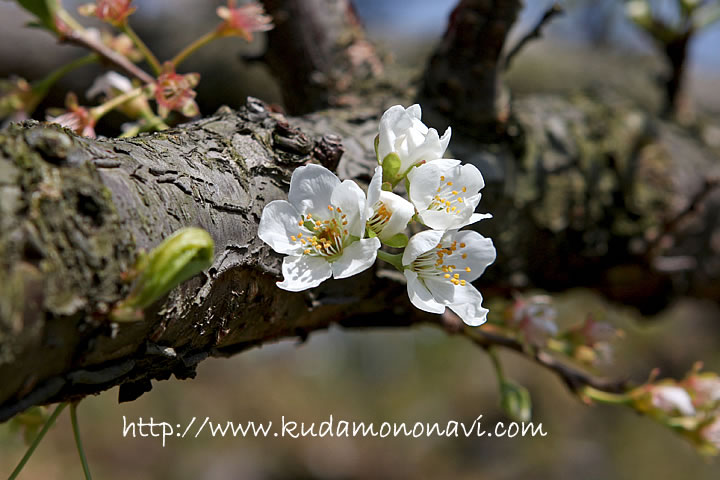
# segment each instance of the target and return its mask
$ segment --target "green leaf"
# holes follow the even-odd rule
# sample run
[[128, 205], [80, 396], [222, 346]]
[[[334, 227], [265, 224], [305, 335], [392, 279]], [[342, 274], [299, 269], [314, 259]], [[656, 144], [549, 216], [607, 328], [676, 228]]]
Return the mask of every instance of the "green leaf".
[[54, 21], [55, 13], [58, 7], [57, 0], [17, 0], [18, 4], [23, 8], [38, 18], [39, 23], [32, 22], [30, 25], [48, 29], [52, 31], [56, 30]]
[[404, 248], [408, 243], [408, 237], [402, 233], [398, 233], [392, 237], [383, 241], [384, 244], [390, 247], [397, 248]]
[[127, 298], [116, 305], [111, 315], [114, 321], [130, 321], [142, 319], [142, 311], [175, 287], [210, 266], [214, 256], [214, 242], [210, 236], [205, 230], [198, 228], [183, 228], [176, 232], [151, 251], [141, 263], [142, 271], [138, 272], [138, 278], [131, 292]]
[[526, 422], [531, 420], [532, 405], [531, 396], [526, 388], [511, 381], [504, 380], [501, 384], [501, 406], [510, 419], [519, 422]]
[[394, 185], [396, 183], [395, 181], [401, 166], [401, 162], [400, 157], [394, 152], [389, 154], [384, 158], [382, 162], [383, 172], [383, 183], [389, 183]]

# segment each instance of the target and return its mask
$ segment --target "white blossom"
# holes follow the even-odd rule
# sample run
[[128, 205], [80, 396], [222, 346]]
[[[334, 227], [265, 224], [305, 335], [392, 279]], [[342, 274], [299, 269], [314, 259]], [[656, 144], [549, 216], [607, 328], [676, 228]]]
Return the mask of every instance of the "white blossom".
[[700, 431], [700, 435], [702, 439], [706, 442], [710, 444], [717, 449], [720, 449], [720, 417], [716, 417], [711, 423], [706, 426]]
[[411, 170], [407, 176], [410, 183], [409, 195], [411, 200], [418, 212], [418, 216], [423, 223], [430, 228], [442, 230], [458, 229], [483, 219], [493, 217], [489, 214], [478, 214], [474, 212], [481, 198], [480, 190], [484, 187], [484, 180], [479, 170], [473, 165], [462, 165], [460, 161], [452, 159], [439, 159], [419, 166]]
[[380, 243], [378, 238], [363, 238], [368, 211], [365, 194], [356, 183], [348, 180], [342, 182], [326, 168], [316, 165], [308, 165], [297, 169], [292, 174], [288, 201], [278, 200], [269, 203], [263, 211], [258, 232], [259, 237], [277, 252], [286, 255], [282, 267], [284, 280], [277, 285], [288, 291], [299, 291], [315, 287], [332, 276], [337, 279], [346, 278], [366, 270], [375, 262]]
[[651, 394], [652, 406], [667, 413], [671, 413], [677, 411], [683, 415], [687, 416], [691, 416], [695, 414], [695, 410], [690, 396], [686, 390], [680, 387], [672, 385], [657, 385], [652, 387]]
[[394, 236], [403, 232], [414, 215], [415, 210], [412, 204], [398, 195], [382, 190], [382, 178], [383, 174], [381, 166], [375, 168], [375, 173], [368, 188], [368, 206], [371, 210], [368, 216], [367, 227], [383, 241], [387, 241]]
[[470, 283], [479, 277], [490, 264], [495, 260], [496, 252], [491, 240], [473, 231], [449, 231], [427, 230], [414, 235], [410, 240], [403, 254], [402, 259], [410, 301], [419, 309], [433, 313], [443, 313], [447, 306], [453, 311], [468, 325], [476, 326], [485, 322], [488, 310], [482, 307], [482, 296]]
[[421, 108], [417, 103], [406, 109], [399, 105], [391, 107], [383, 114], [380, 121], [377, 145], [377, 152], [378, 162], [382, 165], [386, 157], [392, 153], [397, 154], [400, 160], [400, 166], [395, 178], [402, 178], [411, 167], [425, 161], [427, 162], [442, 158], [449, 143], [451, 134], [451, 130], [449, 126], [441, 138], [435, 129], [427, 127], [421, 120]]
[[118, 95], [120, 93], [125, 93], [131, 91], [133, 88], [132, 82], [126, 77], [113, 71], [110, 71], [96, 78], [91, 86], [86, 93], [86, 98], [94, 98], [100, 95], [102, 95], [107, 98], [111, 98]]

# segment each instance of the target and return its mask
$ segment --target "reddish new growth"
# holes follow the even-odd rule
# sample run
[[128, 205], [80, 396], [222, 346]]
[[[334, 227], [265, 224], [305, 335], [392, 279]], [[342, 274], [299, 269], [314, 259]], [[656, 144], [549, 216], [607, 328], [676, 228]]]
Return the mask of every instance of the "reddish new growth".
[[190, 117], [199, 114], [198, 106], [194, 100], [196, 93], [193, 89], [199, 82], [200, 75], [196, 73], [184, 74], [180, 74], [176, 73], [173, 66], [170, 62], [166, 62], [163, 68], [163, 72], [158, 78], [156, 83], [155, 98], [158, 104], [158, 108], [160, 116], [165, 118], [171, 110], [180, 111], [183, 115]]
[[252, 41], [252, 32], [261, 32], [271, 30], [274, 26], [272, 23], [272, 17], [266, 15], [263, 6], [254, 2], [249, 3], [240, 7], [235, 6], [236, 0], [228, 0], [228, 6], [217, 7], [217, 15], [225, 21], [218, 28], [218, 32], [224, 36], [232, 36], [234, 35], [242, 37], [248, 42]]
[[122, 24], [129, 15], [133, 13], [135, 9], [131, 7], [132, 0], [97, 0], [95, 15], [102, 20], [114, 24]]
[[74, 93], [69, 93], [66, 98], [66, 112], [55, 117], [49, 116], [46, 118], [48, 122], [55, 123], [71, 130], [80, 135], [93, 138], [96, 136], [94, 129], [96, 120], [91, 114], [89, 110], [78, 105], [77, 97]]
[[96, 0], [96, 4], [86, 4], [79, 7], [79, 12], [83, 15], [89, 16], [93, 15], [101, 20], [116, 26], [122, 25], [126, 20], [128, 16], [132, 14], [135, 10], [131, 5], [132, 0]]

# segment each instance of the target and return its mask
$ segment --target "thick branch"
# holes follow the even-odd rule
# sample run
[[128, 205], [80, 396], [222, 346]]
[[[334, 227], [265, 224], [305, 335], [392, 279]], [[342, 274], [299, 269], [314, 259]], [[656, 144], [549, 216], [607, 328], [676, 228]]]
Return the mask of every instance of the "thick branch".
[[[257, 224], [266, 201], [285, 197], [291, 170], [308, 161], [335, 164], [340, 153], [338, 134], [346, 151], [337, 169], [342, 178], [367, 179], [374, 162], [371, 147], [385, 99], [368, 96], [364, 108], [331, 110], [295, 119], [279, 117], [254, 100], [238, 114], [228, 110], [172, 131], [125, 140], [94, 140], [79, 138], [55, 127], [32, 124], [14, 127], [0, 135], [0, 418], [5, 419], [29, 406], [96, 393], [121, 384], [120, 397], [128, 401], [150, 388], [150, 380], [193, 376], [196, 363], [209, 356], [229, 355], [262, 343], [360, 319], [378, 319], [393, 314], [392, 324], [410, 325], [427, 319], [410, 307], [401, 283], [378, 277], [371, 271], [350, 280], [330, 282], [311, 292], [293, 294], [276, 288], [281, 259], [256, 237]], [[487, 182], [482, 209], [494, 213], [496, 219], [479, 224], [496, 242], [500, 258], [483, 276], [486, 297], [520, 287], [563, 288], [581, 285], [597, 288], [630, 305], [659, 308], [681, 292], [711, 296], [720, 283], [720, 268], [712, 241], [718, 230], [718, 219], [711, 220], [717, 196], [706, 196], [706, 208], [693, 207], [704, 229], [677, 227], [673, 233], [674, 245], [664, 244], [658, 255], [684, 255], [703, 267], [671, 274], [657, 270], [642, 248], [647, 229], [660, 228], [673, 211], [683, 211], [715, 159], [691, 134], [662, 123], [654, 124], [639, 111], [614, 100], [539, 98], [516, 104], [523, 149], [501, 144], [490, 149], [462, 135], [453, 141], [453, 154], [481, 166]], [[106, 321], [109, 308], [129, 292], [122, 278], [141, 248], [151, 248], [179, 227], [197, 225], [209, 230], [216, 243], [216, 258], [210, 271], [180, 286], [146, 312], [146, 321], [114, 327]]]
[[269, 44], [266, 58], [281, 86], [288, 111], [294, 114], [306, 113], [331, 106], [358, 103], [358, 98], [352, 95], [364, 83], [381, 75], [384, 68], [372, 44], [367, 40], [350, 0], [268, 0], [263, 3], [274, 18], [275, 28], [268, 33]]

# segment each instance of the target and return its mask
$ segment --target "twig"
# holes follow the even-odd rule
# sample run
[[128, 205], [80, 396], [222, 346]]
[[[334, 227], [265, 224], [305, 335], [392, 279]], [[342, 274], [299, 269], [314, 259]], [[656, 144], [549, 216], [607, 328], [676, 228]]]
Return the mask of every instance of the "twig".
[[720, 177], [706, 177], [702, 186], [690, 200], [687, 206], [673, 217], [665, 222], [661, 230], [656, 237], [649, 242], [647, 249], [647, 255], [652, 257], [666, 236], [676, 232], [680, 223], [697, 212], [708, 196], [712, 191], [720, 185]]
[[533, 29], [520, 39], [516, 45], [509, 51], [504, 60], [504, 69], [508, 70], [514, 57], [532, 40], [541, 37], [543, 28], [551, 21], [553, 17], [564, 14], [564, 8], [555, 2], [543, 15]]
[[62, 40], [87, 48], [97, 53], [111, 63], [117, 66], [129, 74], [148, 84], [154, 83], [154, 78], [122, 55], [114, 51], [105, 45], [100, 41], [81, 31], [70, 30], [63, 35]]

